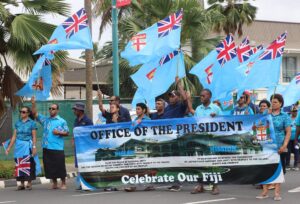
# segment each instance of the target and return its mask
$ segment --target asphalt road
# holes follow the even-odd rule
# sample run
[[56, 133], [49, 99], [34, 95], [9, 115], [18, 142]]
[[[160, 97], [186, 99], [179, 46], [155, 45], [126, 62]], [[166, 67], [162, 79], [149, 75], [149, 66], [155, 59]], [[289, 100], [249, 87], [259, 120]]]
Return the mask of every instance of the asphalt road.
[[259, 194], [260, 190], [255, 189], [252, 185], [220, 185], [221, 194], [216, 196], [212, 195], [208, 192], [193, 195], [189, 193], [193, 189], [193, 185], [183, 186], [182, 190], [178, 192], [170, 192], [166, 190], [166, 187], [162, 187], [150, 192], [140, 191], [128, 193], [123, 191], [105, 192], [101, 191], [93, 192], [84, 192], [75, 190], [74, 179], [68, 180], [68, 190], [49, 190], [51, 184], [37, 185], [33, 185], [33, 190], [17, 191], [13, 188], [8, 188], [0, 190], [0, 204], [6, 203], [29, 204], [97, 204], [118, 204], [122, 203], [127, 204], [195, 204], [207, 203], [242, 204], [263, 203], [265, 204], [270, 203], [300, 204], [300, 171], [288, 171], [286, 177], [286, 181], [282, 186], [282, 193], [283, 201], [273, 201], [274, 190], [270, 190], [270, 198], [262, 200], [258, 200], [254, 197]]

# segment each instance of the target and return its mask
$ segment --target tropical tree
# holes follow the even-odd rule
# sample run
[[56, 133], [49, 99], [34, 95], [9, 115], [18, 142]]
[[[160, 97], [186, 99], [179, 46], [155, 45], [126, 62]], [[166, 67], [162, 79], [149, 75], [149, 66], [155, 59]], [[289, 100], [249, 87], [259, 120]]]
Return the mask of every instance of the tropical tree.
[[242, 36], [243, 34], [243, 28], [244, 24], [249, 25], [254, 21], [256, 14], [257, 8], [249, 3], [247, 0], [208, 0], [208, 4], [211, 6], [207, 9], [209, 10], [213, 10], [217, 11], [223, 16], [221, 21], [217, 22], [214, 26], [214, 29], [219, 32], [223, 31], [227, 34], [231, 33], [234, 34], [237, 32], [238, 36]]
[[[194, 64], [202, 59], [209, 51], [213, 49], [220, 39], [222, 37], [210, 37], [210, 35], [217, 27], [217, 25], [225, 25], [227, 17], [222, 11], [220, 7], [213, 5], [208, 9], [204, 9], [201, 1], [197, 0], [146, 0], [140, 1], [136, 0], [132, 0], [132, 4], [129, 6], [121, 8], [119, 14], [119, 50], [123, 50], [125, 44], [129, 41], [132, 36], [148, 27], [172, 13], [177, 11], [183, 7], [184, 15], [182, 24], [181, 41], [181, 47], [185, 55], [185, 62], [187, 73], [192, 68]], [[100, 35], [106, 26], [111, 25], [111, 0], [98, 0], [95, 4], [94, 8], [102, 20], [100, 27]], [[120, 79], [121, 84], [120, 89], [126, 85], [125, 90], [130, 90], [135, 88], [130, 87], [130, 80], [129, 76], [136, 71], [139, 67], [130, 68], [126, 60], [120, 59], [120, 72], [128, 76], [121, 76]], [[201, 89], [201, 85], [195, 76], [188, 74], [183, 80], [186, 90], [190, 91], [192, 95], [198, 95]], [[103, 52], [106, 53], [106, 57], [111, 57], [111, 50], [110, 43], [103, 47]], [[241, 18], [241, 23], [245, 22], [247, 21]], [[128, 94], [128, 91], [126, 91], [121, 94]]]
[[[32, 68], [38, 57], [32, 55], [41, 45], [46, 44], [56, 26], [43, 22], [40, 16], [44, 14], [61, 15], [68, 15], [69, 11], [69, 6], [62, 0], [38, 0], [34, 1], [28, 0], [23, 0], [19, 1], [13, 0], [0, 0], [0, 80], [0, 115], [2, 114], [5, 108], [4, 101], [9, 100], [13, 108], [22, 99], [13, 94], [24, 85], [17, 73], [24, 75], [27, 75], [31, 72]], [[66, 56], [66, 52], [57, 52], [52, 64], [52, 68], [54, 83], [58, 83], [58, 77], [65, 64]], [[25, 9], [25, 13], [11, 13], [12, 7], [21, 7]]]
[[[102, 53], [98, 43], [94, 42], [93, 43], [93, 52], [94, 60], [96, 60], [96, 61], [103, 58], [102, 55]], [[85, 51], [83, 51], [82, 53], [81, 51], [81, 56], [78, 58], [83, 59], [85, 60], [86, 56], [85, 58]]]

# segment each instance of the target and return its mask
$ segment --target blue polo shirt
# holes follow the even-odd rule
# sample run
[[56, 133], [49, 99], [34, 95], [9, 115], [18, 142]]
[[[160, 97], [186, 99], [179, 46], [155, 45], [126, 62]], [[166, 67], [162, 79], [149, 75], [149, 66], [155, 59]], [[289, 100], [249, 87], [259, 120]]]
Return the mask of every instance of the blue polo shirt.
[[32, 140], [32, 130], [36, 130], [37, 128], [36, 124], [33, 120], [28, 118], [26, 121], [18, 120], [15, 124], [16, 134], [16, 138], [23, 141], [28, 141]]
[[187, 109], [187, 105], [186, 103], [178, 102], [177, 103], [172, 105], [170, 104], [165, 108], [164, 113], [162, 117], [162, 119], [177, 118], [183, 118], [185, 115]]
[[120, 109], [119, 111], [121, 119], [122, 117], [122, 122], [130, 122], [131, 120], [130, 114], [128, 109], [120, 105]]
[[215, 113], [217, 115], [221, 115], [221, 111], [220, 107], [219, 107], [216, 105], [212, 103], [211, 103], [206, 107], [202, 104], [197, 107], [195, 111], [194, 116], [198, 117], [209, 116], [210, 116], [211, 113]]
[[[245, 106], [241, 108], [238, 106], [237, 106], [231, 111], [231, 115], [252, 115], [254, 114], [252, 108], [248, 107], [250, 106]], [[248, 114], [245, 113], [248, 112]]]
[[281, 147], [284, 141], [285, 135], [285, 129], [290, 126], [291, 126], [291, 118], [288, 116], [289, 115], [283, 112], [280, 112], [280, 114], [276, 115], [271, 114], [273, 122], [274, 130], [275, 132], [276, 142], [279, 148], [280, 147]]
[[67, 132], [69, 132], [69, 127], [68, 129], [67, 123], [64, 119], [57, 115], [56, 117], [47, 117], [41, 114], [38, 114], [37, 120], [43, 127], [42, 147], [46, 149], [57, 150], [64, 150], [64, 137], [55, 135], [53, 134], [53, 130], [58, 129], [56, 130]]
[[93, 123], [85, 114], [82, 119], [79, 121], [77, 117], [74, 122], [74, 127], [84, 126], [88, 126], [93, 125]]

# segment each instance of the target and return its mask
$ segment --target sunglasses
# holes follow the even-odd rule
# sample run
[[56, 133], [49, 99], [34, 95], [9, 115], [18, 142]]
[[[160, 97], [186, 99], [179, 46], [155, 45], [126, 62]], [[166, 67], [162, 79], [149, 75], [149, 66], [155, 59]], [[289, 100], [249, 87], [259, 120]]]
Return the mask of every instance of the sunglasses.
[[26, 111], [18, 111], [22, 114], [25, 114], [29, 112]]
[[49, 107], [49, 110], [56, 110], [58, 109], [54, 108]]

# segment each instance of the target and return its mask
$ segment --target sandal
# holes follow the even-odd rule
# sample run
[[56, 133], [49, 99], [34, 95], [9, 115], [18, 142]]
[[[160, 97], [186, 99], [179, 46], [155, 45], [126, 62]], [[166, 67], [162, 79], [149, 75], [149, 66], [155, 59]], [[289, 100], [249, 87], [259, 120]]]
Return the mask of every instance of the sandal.
[[281, 201], [282, 199], [282, 197], [280, 196], [275, 196], [274, 199], [274, 201]]
[[136, 191], [136, 187], [130, 187], [123, 189], [127, 192], [132, 192]]
[[28, 190], [32, 190], [32, 185], [27, 185], [26, 188]]
[[200, 186], [196, 186], [192, 192], [191, 190], [191, 194], [195, 194], [202, 193], [204, 192], [204, 188]]
[[23, 186], [18, 186], [17, 188], [18, 192], [20, 190], [25, 190], [25, 187]]

